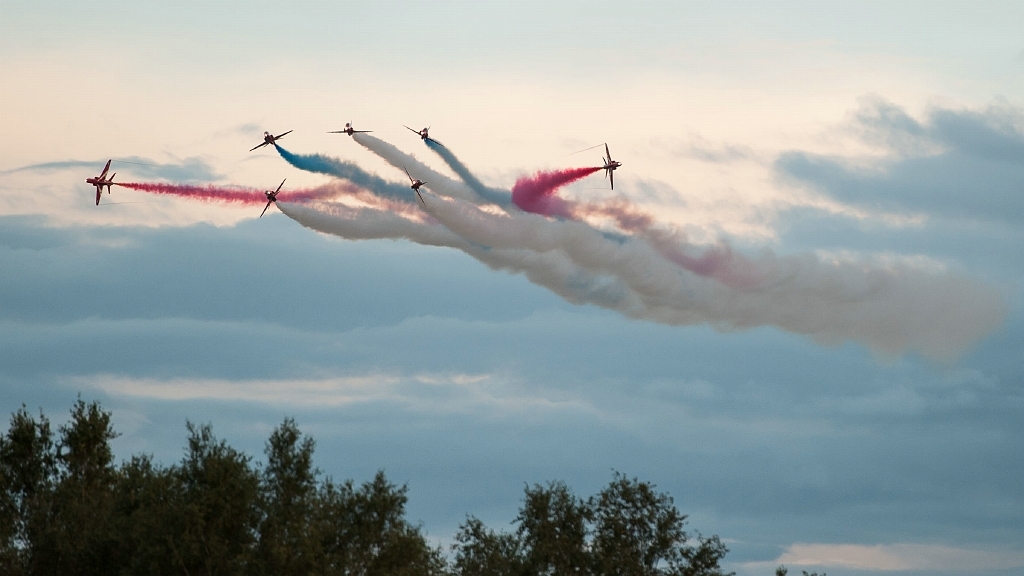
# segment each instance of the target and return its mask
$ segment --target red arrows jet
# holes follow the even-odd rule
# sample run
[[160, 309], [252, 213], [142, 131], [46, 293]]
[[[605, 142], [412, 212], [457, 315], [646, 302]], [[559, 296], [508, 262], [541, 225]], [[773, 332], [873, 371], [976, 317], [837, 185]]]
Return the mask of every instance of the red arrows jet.
[[352, 126], [351, 122], [346, 122], [344, 130], [340, 131], [333, 131], [328, 133], [343, 133], [347, 134], [351, 136], [355, 133], [367, 133], [373, 131], [366, 131], [354, 130], [353, 126]]
[[601, 157], [604, 164], [602, 167], [606, 172], [606, 176], [610, 179], [611, 189], [614, 190], [614, 181], [613, 174], [614, 170], [621, 166], [621, 162], [615, 161], [611, 159], [610, 151], [609, 151], [607, 143], [605, 143], [607, 158]]
[[105, 178], [111, 163], [109, 159], [99, 176], [86, 179], [86, 182], [96, 187], [96, 205], [99, 205], [103, 186], [107, 187], [108, 194], [110, 194], [111, 185], [113, 184], [113, 179], [116, 173], [110, 175], [110, 178]]
[[405, 170], [411, 182], [411, 188], [415, 191], [421, 202], [425, 206], [423, 198], [418, 189], [427, 183], [418, 179], [414, 179], [406, 168]]
[[279, 135], [275, 136], [265, 131], [264, 134], [264, 142], [250, 149], [250, 152], [267, 145], [275, 144], [275, 141], [281, 138], [291, 132], [292, 130], [286, 132]]
[[405, 125], [402, 125], [411, 131], [418, 134], [422, 140], [428, 140], [437, 144], [443, 146], [440, 142], [434, 139], [429, 136], [429, 127], [426, 127], [418, 131], [411, 128]]
[[286, 179], [281, 181], [282, 182], [275, 191], [264, 191], [268, 201], [263, 211], [260, 216], [260, 219], [264, 215], [267, 210], [272, 203], [276, 203], [277, 199], [277, 195], [280, 191]]

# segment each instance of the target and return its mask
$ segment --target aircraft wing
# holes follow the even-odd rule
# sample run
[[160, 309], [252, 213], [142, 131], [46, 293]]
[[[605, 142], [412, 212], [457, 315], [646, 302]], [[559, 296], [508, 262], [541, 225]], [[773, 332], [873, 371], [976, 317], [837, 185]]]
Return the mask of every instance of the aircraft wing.
[[609, 171], [608, 173], [612, 190], [614, 190], [614, 171]]
[[96, 190], [96, 205], [98, 206], [100, 202], [102, 191], [102, 187], [97, 185]]
[[109, 169], [112, 160], [108, 160], [108, 161], [97, 179], [99, 180], [103, 180]]
[[433, 142], [438, 145], [443, 147], [445, 146], [438, 141], [433, 138], [432, 138], [429, 137], [425, 139]]
[[290, 133], [293, 130], [290, 130], [286, 132], [274, 137], [274, 139], [278, 139]]
[[267, 145], [268, 143], [269, 142], [264, 142], [250, 149], [250, 152]]
[[273, 201], [268, 201], [264, 209], [261, 213], [260, 218], [262, 217], [269, 208], [272, 202]]

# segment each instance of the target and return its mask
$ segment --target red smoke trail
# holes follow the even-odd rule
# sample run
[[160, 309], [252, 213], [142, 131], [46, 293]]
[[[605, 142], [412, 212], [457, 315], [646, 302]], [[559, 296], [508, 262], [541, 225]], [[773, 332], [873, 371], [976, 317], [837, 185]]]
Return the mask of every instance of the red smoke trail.
[[621, 230], [631, 233], [648, 229], [655, 224], [654, 216], [636, 207], [625, 198], [613, 198], [597, 203], [580, 203], [573, 206], [574, 217], [596, 216], [612, 218]]
[[763, 278], [763, 274], [754, 263], [734, 253], [728, 245], [721, 243], [698, 256], [689, 255], [686, 250], [690, 245], [683, 233], [677, 230], [663, 230], [655, 228], [656, 220], [652, 215], [636, 207], [626, 199], [616, 198], [597, 203], [574, 203], [558, 197], [555, 193], [559, 187], [586, 176], [602, 168], [579, 168], [555, 172], [539, 172], [532, 178], [520, 178], [512, 188], [512, 199], [517, 206], [526, 211], [545, 215], [576, 219], [588, 216], [599, 216], [612, 218], [620, 229], [643, 238], [664, 257], [682, 268], [698, 275], [715, 279], [730, 287], [739, 289], [752, 288]]
[[[216, 201], [246, 205], [259, 205], [268, 202], [263, 190], [233, 186], [199, 185], [185, 185], [166, 183], [137, 183], [127, 182], [114, 184], [128, 188], [158, 194], [172, 195], [204, 201]], [[296, 202], [325, 199], [344, 193], [357, 194], [362, 191], [357, 186], [338, 183], [312, 189], [296, 190], [283, 190], [278, 194], [277, 199], [284, 202]]]
[[664, 257], [682, 268], [701, 276], [713, 278], [726, 285], [738, 289], [754, 288], [764, 277], [765, 272], [755, 263], [733, 252], [727, 244], [721, 242], [697, 257], [686, 252], [691, 245], [684, 233], [673, 228], [665, 229], [655, 227], [656, 221], [652, 215], [638, 208], [624, 198], [616, 198], [598, 203], [580, 203], [572, 206], [573, 217], [595, 216], [612, 218], [620, 229], [643, 238]]
[[572, 219], [572, 203], [553, 194], [559, 188], [602, 169], [598, 167], [588, 167], [561, 170], [552, 172], [539, 171], [533, 177], [523, 177], [517, 180], [512, 188], [512, 201], [516, 206], [525, 211], [550, 216], [559, 216]]

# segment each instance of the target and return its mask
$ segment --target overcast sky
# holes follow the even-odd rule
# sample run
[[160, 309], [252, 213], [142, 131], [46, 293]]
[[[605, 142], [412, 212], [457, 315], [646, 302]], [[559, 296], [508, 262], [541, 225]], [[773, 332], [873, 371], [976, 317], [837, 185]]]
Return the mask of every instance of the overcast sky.
[[[581, 495], [596, 493], [618, 470], [670, 493], [694, 530], [721, 536], [730, 548], [727, 567], [741, 576], [771, 574], [778, 564], [833, 574], [1019, 574], [1024, 568], [1024, 157], [1024, 5], [1018, 2], [776, 2], [569, 2], [181, 3], [4, 1], [0, 47], [0, 413], [26, 405], [62, 423], [78, 394], [114, 412], [118, 458], [145, 451], [168, 464], [182, 457], [187, 421], [210, 422], [218, 436], [258, 457], [271, 429], [289, 415], [317, 441], [317, 465], [334, 478], [369, 479], [378, 468], [410, 489], [409, 517], [446, 546], [467, 514], [508, 529], [526, 485], [562, 479]], [[798, 329], [773, 300], [744, 302], [768, 315], [755, 322], [728, 306], [683, 325], [632, 319], [612, 306], [574, 304], [520, 273], [494, 270], [464, 251], [401, 240], [349, 240], [312, 231], [277, 210], [200, 203], [117, 188], [97, 207], [86, 179], [112, 157], [118, 180], [229, 184], [259, 188], [317, 186], [332, 179], [292, 167], [270, 147], [249, 153], [264, 132], [292, 131], [281, 144], [294, 153], [332, 155], [402, 185], [406, 176], [339, 131], [348, 120], [449, 176], [444, 162], [404, 127], [426, 126], [488, 186], [507, 190], [524, 173], [598, 163], [601, 151], [574, 152], [606, 141], [620, 162], [614, 191], [703, 246], [726, 245], [752, 261], [813, 262], [859, 270], [899, 270], [906, 290], [899, 306], [874, 306], [869, 291], [857, 315], [886, 318], [914, 333], [917, 344], [893, 345], [881, 333]], [[579, 201], [613, 197], [599, 173], [566, 188], [564, 196]], [[914, 324], [918, 308], [952, 320], [931, 332]]]

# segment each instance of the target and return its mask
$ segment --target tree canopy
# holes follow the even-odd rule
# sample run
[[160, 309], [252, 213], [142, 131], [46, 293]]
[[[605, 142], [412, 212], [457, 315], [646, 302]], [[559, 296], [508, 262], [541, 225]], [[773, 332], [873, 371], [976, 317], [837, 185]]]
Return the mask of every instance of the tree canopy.
[[719, 576], [726, 549], [717, 536], [705, 537], [685, 532], [686, 517], [675, 508], [672, 498], [649, 484], [616, 472], [607, 488], [584, 500], [561, 481], [526, 487], [513, 532], [493, 531], [472, 515], [462, 524], [449, 550], [429, 545], [422, 527], [406, 520], [407, 487], [391, 484], [382, 470], [363, 484], [324, 477], [314, 464], [315, 441], [301, 432], [293, 419], [287, 418], [272, 432], [264, 447], [265, 463], [258, 463], [214, 436], [211, 425], [187, 423], [188, 442], [182, 461], [169, 465], [156, 464], [149, 455], [135, 455], [116, 466], [110, 441], [116, 437], [108, 411], [79, 399], [71, 410], [71, 419], [54, 434], [46, 416], [30, 414], [24, 406], [12, 415], [7, 433], [0, 437], [0, 573], [13, 576], [119, 574], [247, 575], [458, 576]]
[[569, 576], [724, 576], [719, 563], [728, 550], [718, 537], [693, 536], [684, 530], [687, 517], [679, 512], [668, 494], [658, 492], [655, 486], [616, 472], [610, 484], [598, 494], [585, 499], [575, 496], [565, 484], [560, 482], [526, 487], [522, 507], [515, 521], [516, 531], [509, 533], [494, 533], [472, 516], [461, 526], [454, 547], [454, 565], [461, 574]]

